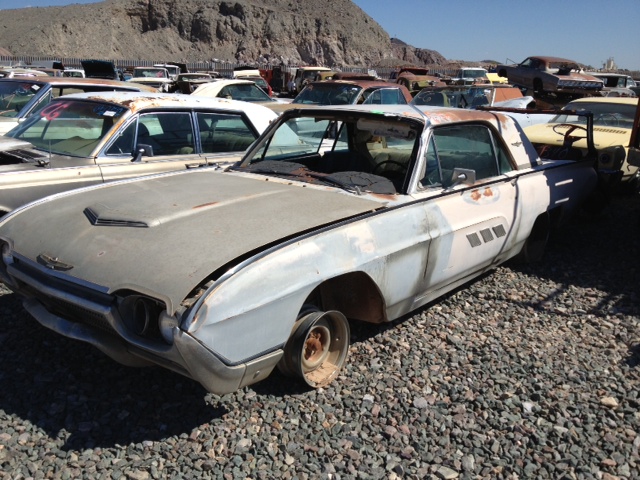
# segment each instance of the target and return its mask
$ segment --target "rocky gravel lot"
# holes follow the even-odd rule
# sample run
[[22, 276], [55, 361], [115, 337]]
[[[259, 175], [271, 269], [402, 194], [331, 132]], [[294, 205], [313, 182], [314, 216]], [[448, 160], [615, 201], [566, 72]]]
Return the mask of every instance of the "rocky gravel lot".
[[435, 303], [387, 326], [353, 324], [349, 364], [333, 386], [311, 392], [277, 373], [261, 383], [223, 397], [207, 394], [197, 383], [159, 368], [135, 369], [120, 366], [92, 348], [49, 332], [24, 313], [16, 296], [4, 290], [0, 298], [0, 479], [46, 478], [129, 479], [183, 478], [412, 479], [640, 479], [640, 366], [639, 243], [640, 196], [615, 198], [614, 202], [598, 219], [577, 219], [552, 237], [545, 259], [532, 267], [508, 264]]

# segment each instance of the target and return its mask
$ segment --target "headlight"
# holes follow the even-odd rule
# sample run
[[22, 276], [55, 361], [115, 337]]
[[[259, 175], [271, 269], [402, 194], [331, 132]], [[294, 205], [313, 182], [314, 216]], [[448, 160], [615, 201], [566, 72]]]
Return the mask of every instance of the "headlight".
[[599, 164], [609, 169], [617, 170], [621, 169], [623, 164], [626, 157], [626, 152], [624, 147], [619, 145], [617, 146], [608, 147], [601, 150], [599, 154]]
[[129, 295], [121, 300], [118, 307], [119, 312], [124, 324], [128, 330], [136, 335], [153, 339], [160, 339], [159, 319], [161, 314], [164, 310], [164, 305], [160, 302], [152, 298], [141, 295]]

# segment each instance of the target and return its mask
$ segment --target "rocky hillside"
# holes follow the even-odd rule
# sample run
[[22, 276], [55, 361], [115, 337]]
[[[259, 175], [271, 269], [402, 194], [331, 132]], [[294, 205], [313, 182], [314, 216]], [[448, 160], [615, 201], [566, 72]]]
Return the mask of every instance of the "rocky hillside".
[[403, 63], [441, 65], [447, 60], [435, 51], [415, 48], [389, 36], [383, 28], [350, 0], [333, 0], [329, 3], [315, 0], [106, 0], [100, 3], [59, 7], [43, 7], [3, 10], [0, 19], [0, 49], [15, 55], [51, 56], [63, 58], [99, 58], [129, 60], [145, 59], [195, 62], [215, 59], [232, 62], [269, 62], [275, 64], [318, 64], [330, 66], [367, 65], [385, 65]]

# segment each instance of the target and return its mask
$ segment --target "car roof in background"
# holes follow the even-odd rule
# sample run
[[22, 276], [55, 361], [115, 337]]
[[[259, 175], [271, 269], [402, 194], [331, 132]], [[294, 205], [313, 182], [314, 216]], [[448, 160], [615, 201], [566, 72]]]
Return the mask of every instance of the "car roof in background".
[[153, 107], [182, 108], [213, 109], [235, 111], [245, 111], [257, 113], [273, 112], [262, 105], [221, 98], [216, 98], [179, 94], [114, 91], [108, 92], [97, 92], [65, 95], [64, 99], [71, 99], [101, 101], [123, 106], [135, 112]]

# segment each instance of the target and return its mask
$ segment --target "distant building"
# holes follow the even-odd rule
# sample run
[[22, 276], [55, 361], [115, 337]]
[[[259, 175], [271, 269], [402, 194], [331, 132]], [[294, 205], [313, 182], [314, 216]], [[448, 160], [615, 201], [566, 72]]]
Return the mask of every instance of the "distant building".
[[603, 69], [606, 70], [618, 70], [618, 68], [615, 62], [613, 57], [609, 57], [605, 63], [603, 65]]

